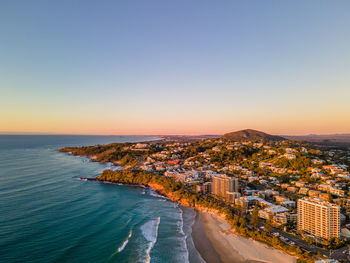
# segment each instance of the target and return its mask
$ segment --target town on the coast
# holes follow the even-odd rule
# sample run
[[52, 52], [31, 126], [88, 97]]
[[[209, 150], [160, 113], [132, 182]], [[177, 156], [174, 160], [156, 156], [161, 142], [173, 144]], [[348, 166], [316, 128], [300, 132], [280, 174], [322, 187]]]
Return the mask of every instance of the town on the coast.
[[[301, 141], [290, 140], [252, 130], [245, 130], [218, 137], [189, 138], [179, 137], [165, 137], [160, 140], [140, 143], [118, 143], [85, 147], [65, 147], [61, 151], [90, 157], [93, 161], [111, 163], [111, 169], [99, 177], [108, 181], [139, 183], [148, 182], [160, 182], [164, 187], [160, 190], [176, 193], [202, 206], [223, 208], [235, 234], [260, 241], [297, 257], [300, 262], [349, 262], [350, 226], [350, 148], [338, 146], [327, 146]], [[128, 179], [120, 179], [125, 175]], [[133, 180], [138, 176], [143, 178]], [[171, 182], [171, 186], [165, 185]]]

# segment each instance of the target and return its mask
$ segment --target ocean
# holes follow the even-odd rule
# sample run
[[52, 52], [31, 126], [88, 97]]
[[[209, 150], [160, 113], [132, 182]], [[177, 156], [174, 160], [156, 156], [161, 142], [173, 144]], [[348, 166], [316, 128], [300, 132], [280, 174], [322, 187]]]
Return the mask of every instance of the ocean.
[[158, 195], [154, 191], [143, 188], [79, 180], [79, 177], [93, 177], [99, 175], [109, 165], [91, 162], [86, 158], [68, 155], [57, 151], [60, 147], [69, 146], [104, 144], [114, 142], [134, 142], [156, 139], [152, 137], [122, 136], [5, 135], [0, 135], [0, 262], [171, 262], [190, 262], [199, 263], [203, 261], [194, 246], [191, 235], [195, 212], [189, 208], [184, 208]]

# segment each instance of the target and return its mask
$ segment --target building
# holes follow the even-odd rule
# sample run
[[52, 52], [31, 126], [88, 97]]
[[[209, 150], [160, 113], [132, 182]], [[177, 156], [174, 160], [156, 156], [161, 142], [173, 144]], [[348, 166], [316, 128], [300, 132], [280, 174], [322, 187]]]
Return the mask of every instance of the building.
[[290, 187], [287, 187], [287, 191], [296, 193], [298, 189], [298, 188], [292, 186], [288, 186]]
[[295, 222], [296, 224], [297, 220], [297, 213], [288, 213], [287, 215], [286, 213], [287, 221], [288, 222]]
[[249, 205], [249, 201], [246, 197], [246, 196], [242, 197], [241, 197], [235, 200], [235, 205], [237, 205], [241, 207], [245, 210], [247, 210]]
[[196, 185], [196, 191], [197, 193], [201, 192], [205, 194], [210, 193], [211, 193], [211, 187], [212, 183], [211, 182], [207, 182], [203, 184], [200, 184]]
[[334, 259], [322, 259], [315, 261], [315, 263], [339, 263], [339, 261]]
[[305, 187], [306, 183], [305, 185], [305, 182], [297, 181], [296, 183], [295, 181], [295, 186], [300, 187]]
[[296, 156], [294, 154], [290, 153], [286, 153], [282, 156], [289, 160], [297, 159], [296, 158]]
[[241, 196], [242, 195], [238, 192], [227, 192], [226, 197], [227, 201], [234, 203], [236, 199], [240, 198]]
[[203, 185], [201, 184], [197, 185], [196, 186], [196, 191], [197, 193], [202, 192], [203, 192]]
[[303, 187], [299, 189], [299, 194], [303, 195], [307, 195], [309, 190], [307, 187]]
[[216, 176], [213, 176], [212, 179], [212, 192], [214, 195], [222, 197], [226, 199], [227, 197], [227, 192], [238, 192], [238, 178], [230, 177], [229, 177], [225, 175], [220, 175]]
[[307, 197], [298, 200], [298, 205], [297, 209], [298, 213], [297, 219], [298, 230], [302, 230], [315, 236], [327, 239], [334, 237], [339, 238], [340, 232], [340, 207], [336, 205], [322, 200], [318, 198], [312, 198]]
[[285, 200], [286, 201], [282, 201], [281, 204], [282, 206], [295, 208], [296, 206], [296, 205], [295, 201]]
[[343, 206], [345, 209], [346, 214], [349, 215], [350, 215], [350, 199], [348, 198], [349, 199], [344, 199], [343, 202]]
[[272, 205], [262, 210], [259, 210], [259, 217], [263, 218], [267, 220], [272, 216], [272, 221], [274, 225], [278, 226], [284, 224], [285, 224], [288, 222], [287, 218], [288, 212], [289, 210], [281, 206], [276, 205]]
[[212, 184], [211, 182], [207, 182], [203, 184], [203, 192], [206, 193], [211, 193], [212, 191]]
[[330, 201], [330, 197], [328, 193], [320, 193], [318, 196], [319, 198], [326, 201]]
[[340, 197], [343, 197], [345, 195], [345, 191], [343, 190], [332, 187], [330, 187], [329, 190], [330, 193]]
[[321, 192], [316, 190], [309, 190], [308, 195], [311, 197], [318, 197]]
[[274, 198], [276, 201], [280, 203], [285, 201], [289, 201], [289, 199], [288, 198], [284, 196], [281, 196], [277, 195], [279, 196], [274, 196]]

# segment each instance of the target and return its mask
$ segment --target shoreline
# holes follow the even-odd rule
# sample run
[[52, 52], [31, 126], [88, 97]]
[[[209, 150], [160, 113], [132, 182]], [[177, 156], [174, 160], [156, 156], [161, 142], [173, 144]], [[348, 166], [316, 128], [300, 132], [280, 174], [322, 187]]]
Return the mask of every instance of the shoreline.
[[208, 238], [205, 232], [203, 227], [201, 214], [199, 212], [195, 211], [195, 217], [194, 222], [192, 226], [192, 239], [195, 247], [198, 252], [204, 260], [207, 263], [223, 263], [220, 256], [219, 255], [211, 242]]
[[[231, 230], [231, 226], [222, 217], [207, 209], [202, 209], [199, 207], [194, 207], [196, 215], [192, 227], [192, 231], [191, 235], [195, 248], [203, 259], [208, 263], [273, 263], [277, 262], [282, 263], [297, 263], [297, 258], [296, 257], [289, 255], [278, 249], [269, 246], [253, 239], [247, 239], [235, 234]], [[178, 203], [182, 206], [187, 207], [179, 200], [175, 200], [164, 193], [154, 185], [129, 184], [100, 180], [97, 178], [78, 178], [81, 180], [96, 181], [102, 183], [108, 183], [133, 187], [148, 188], [153, 190], [159, 195], [166, 198], [170, 201]]]
[[[231, 228], [229, 224], [215, 215], [206, 212], [196, 211], [196, 218], [193, 226], [192, 237], [196, 248], [206, 262], [211, 263], [219, 262], [226, 263], [232, 262], [237, 263], [273, 263], [277, 262], [282, 263], [297, 263], [297, 258], [289, 255], [277, 249], [268, 246], [260, 242], [250, 239], [246, 239], [234, 234], [230, 230]], [[213, 249], [218, 257], [218, 259], [213, 257], [207, 257], [207, 253]]]

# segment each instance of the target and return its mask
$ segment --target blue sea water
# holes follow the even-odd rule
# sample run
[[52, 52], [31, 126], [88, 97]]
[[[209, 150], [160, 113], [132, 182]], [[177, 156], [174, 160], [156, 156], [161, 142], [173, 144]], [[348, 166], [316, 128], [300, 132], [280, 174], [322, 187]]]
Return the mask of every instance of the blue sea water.
[[0, 135], [0, 262], [203, 262], [195, 248], [191, 236], [191, 225], [195, 215], [191, 209], [183, 208], [148, 189], [120, 185], [77, 180], [81, 177], [94, 177], [107, 168], [105, 164], [94, 163], [85, 158], [58, 152], [59, 147], [68, 146], [104, 144], [114, 142], [133, 142], [155, 139], [151, 137], [121, 136], [106, 136]]

